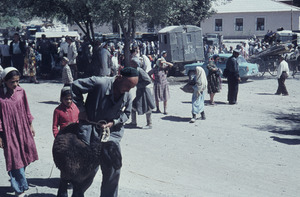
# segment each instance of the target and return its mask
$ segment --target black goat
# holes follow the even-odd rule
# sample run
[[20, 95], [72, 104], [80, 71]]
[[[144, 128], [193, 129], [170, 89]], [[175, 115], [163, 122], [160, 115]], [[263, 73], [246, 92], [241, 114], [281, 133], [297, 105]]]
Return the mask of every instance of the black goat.
[[82, 142], [77, 136], [75, 131], [77, 131], [79, 127], [77, 123], [75, 123], [68, 126], [61, 131], [57, 136], [54, 141], [53, 148], [52, 150], [54, 162], [61, 172], [59, 189], [57, 197], [67, 197], [68, 195], [67, 191], [68, 183], [71, 183], [73, 186], [73, 192], [72, 197], [83, 197], [86, 190], [90, 187], [97, 172], [99, 166], [101, 162], [101, 156], [102, 142], [94, 142], [89, 146]]

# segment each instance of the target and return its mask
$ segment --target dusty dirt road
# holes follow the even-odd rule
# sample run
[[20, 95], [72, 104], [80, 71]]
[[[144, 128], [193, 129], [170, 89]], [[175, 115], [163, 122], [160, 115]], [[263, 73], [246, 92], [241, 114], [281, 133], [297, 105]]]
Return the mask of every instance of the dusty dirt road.
[[[254, 79], [240, 85], [237, 105], [228, 105], [226, 100], [227, 96], [227, 84], [223, 83], [223, 90], [215, 96], [216, 106], [205, 105], [207, 120], [198, 120], [193, 124], [189, 123], [191, 115], [191, 95], [180, 90], [185, 78], [169, 79], [173, 83], [170, 87], [171, 98], [168, 103], [168, 115], [158, 114], [153, 114], [153, 130], [131, 129], [126, 129], [121, 145], [123, 157], [123, 163], [119, 188], [119, 197], [233, 197], [294, 197], [299, 196], [300, 186], [300, 120], [299, 116], [300, 102], [300, 75], [295, 78], [289, 78], [286, 83], [290, 96], [276, 96], [277, 83], [276, 79], [270, 76]], [[59, 178], [59, 170], [54, 167], [52, 172], [53, 163], [51, 150], [53, 141], [52, 130], [52, 116], [54, 108], [58, 105], [61, 84], [45, 82], [40, 84], [20, 84], [26, 90], [32, 114], [35, 118], [33, 123], [36, 131], [35, 139], [40, 159], [27, 167], [26, 174], [31, 187], [26, 193], [31, 197], [50, 197], [56, 195]], [[2, 150], [0, 150], [0, 197], [11, 196], [9, 178], [5, 169], [5, 164]], [[100, 195], [101, 174], [99, 171], [93, 183], [86, 193], [86, 197], [96, 197]], [[138, 116], [138, 126], [146, 125], [145, 116]], [[206, 95], [206, 101], [210, 97]]]

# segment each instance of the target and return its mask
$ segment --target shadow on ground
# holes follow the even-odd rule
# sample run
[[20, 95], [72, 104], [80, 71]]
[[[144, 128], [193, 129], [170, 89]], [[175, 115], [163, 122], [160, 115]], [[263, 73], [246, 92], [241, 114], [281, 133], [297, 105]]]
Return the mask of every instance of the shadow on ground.
[[[10, 187], [0, 187], [0, 197], [14, 197], [15, 195], [15, 194], [12, 188]], [[29, 194], [26, 196], [31, 197], [53, 197], [57, 196], [53, 194], [42, 193], [39, 193], [35, 194]]]
[[124, 128], [129, 129], [143, 129], [143, 127], [131, 125], [132, 124], [126, 124], [125, 123]]
[[269, 138], [271, 138], [275, 141], [281, 143], [283, 143], [289, 145], [300, 145], [300, 116], [299, 109], [293, 109], [292, 108], [291, 113], [287, 114], [283, 113], [278, 113], [274, 114], [275, 120], [282, 124], [286, 126], [275, 126], [275, 124], [271, 125], [268, 125], [260, 127], [261, 130], [266, 130], [271, 133], [276, 135]]
[[[227, 102], [219, 101], [215, 101], [213, 102], [217, 105], [227, 105], [228, 103]], [[209, 100], [205, 100], [204, 104], [205, 102], [205, 105], [210, 106], [214, 106], [210, 104]], [[190, 104], [191, 106], [192, 102], [190, 101], [183, 101], [180, 103], [186, 104]]]
[[191, 118], [192, 117], [186, 117], [172, 116], [166, 116], [161, 118], [164, 120], [166, 120], [176, 122], [189, 122]]
[[1, 186], [0, 189], [0, 196], [3, 197], [11, 197], [15, 196], [14, 193], [13, 189], [11, 187]]
[[31, 194], [27, 196], [29, 197], [56, 197], [56, 195], [52, 194], [40, 193], [36, 193], [38, 194]]
[[257, 95], [270, 95], [274, 96], [274, 93], [257, 93]]
[[54, 188], [58, 188], [60, 179], [58, 178], [27, 178], [28, 183], [30, 187], [40, 186], [43, 187]]
[[53, 101], [43, 101], [38, 103], [48, 104], [55, 105], [59, 105], [60, 103], [61, 102]]

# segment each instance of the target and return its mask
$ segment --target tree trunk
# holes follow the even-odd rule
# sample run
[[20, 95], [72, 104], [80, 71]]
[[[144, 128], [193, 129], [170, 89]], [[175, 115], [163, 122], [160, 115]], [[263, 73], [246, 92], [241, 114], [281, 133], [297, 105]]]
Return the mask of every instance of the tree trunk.
[[125, 65], [126, 67], [130, 66], [130, 36], [129, 36], [126, 34], [128, 33], [124, 34], [124, 51], [125, 61]]

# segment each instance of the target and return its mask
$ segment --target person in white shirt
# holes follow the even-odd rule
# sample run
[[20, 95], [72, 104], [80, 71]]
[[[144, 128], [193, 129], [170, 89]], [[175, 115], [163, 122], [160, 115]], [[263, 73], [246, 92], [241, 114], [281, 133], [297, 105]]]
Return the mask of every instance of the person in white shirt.
[[276, 93], [274, 94], [276, 95], [280, 95], [287, 96], [288, 94], [288, 92], [285, 85], [285, 80], [288, 78], [289, 74], [289, 67], [287, 62], [285, 61], [283, 56], [280, 56], [279, 60], [279, 64], [277, 72], [278, 84], [278, 88]]
[[65, 37], [62, 37], [61, 41], [59, 54], [61, 58], [64, 57], [66, 57], [68, 53], [68, 43], [66, 41]]
[[66, 37], [66, 40], [68, 44], [68, 50], [67, 57], [69, 60], [69, 65], [72, 72], [73, 79], [76, 80], [77, 78], [77, 73], [78, 71], [76, 61], [77, 56], [78, 56], [76, 44], [75, 43], [71, 37]]

